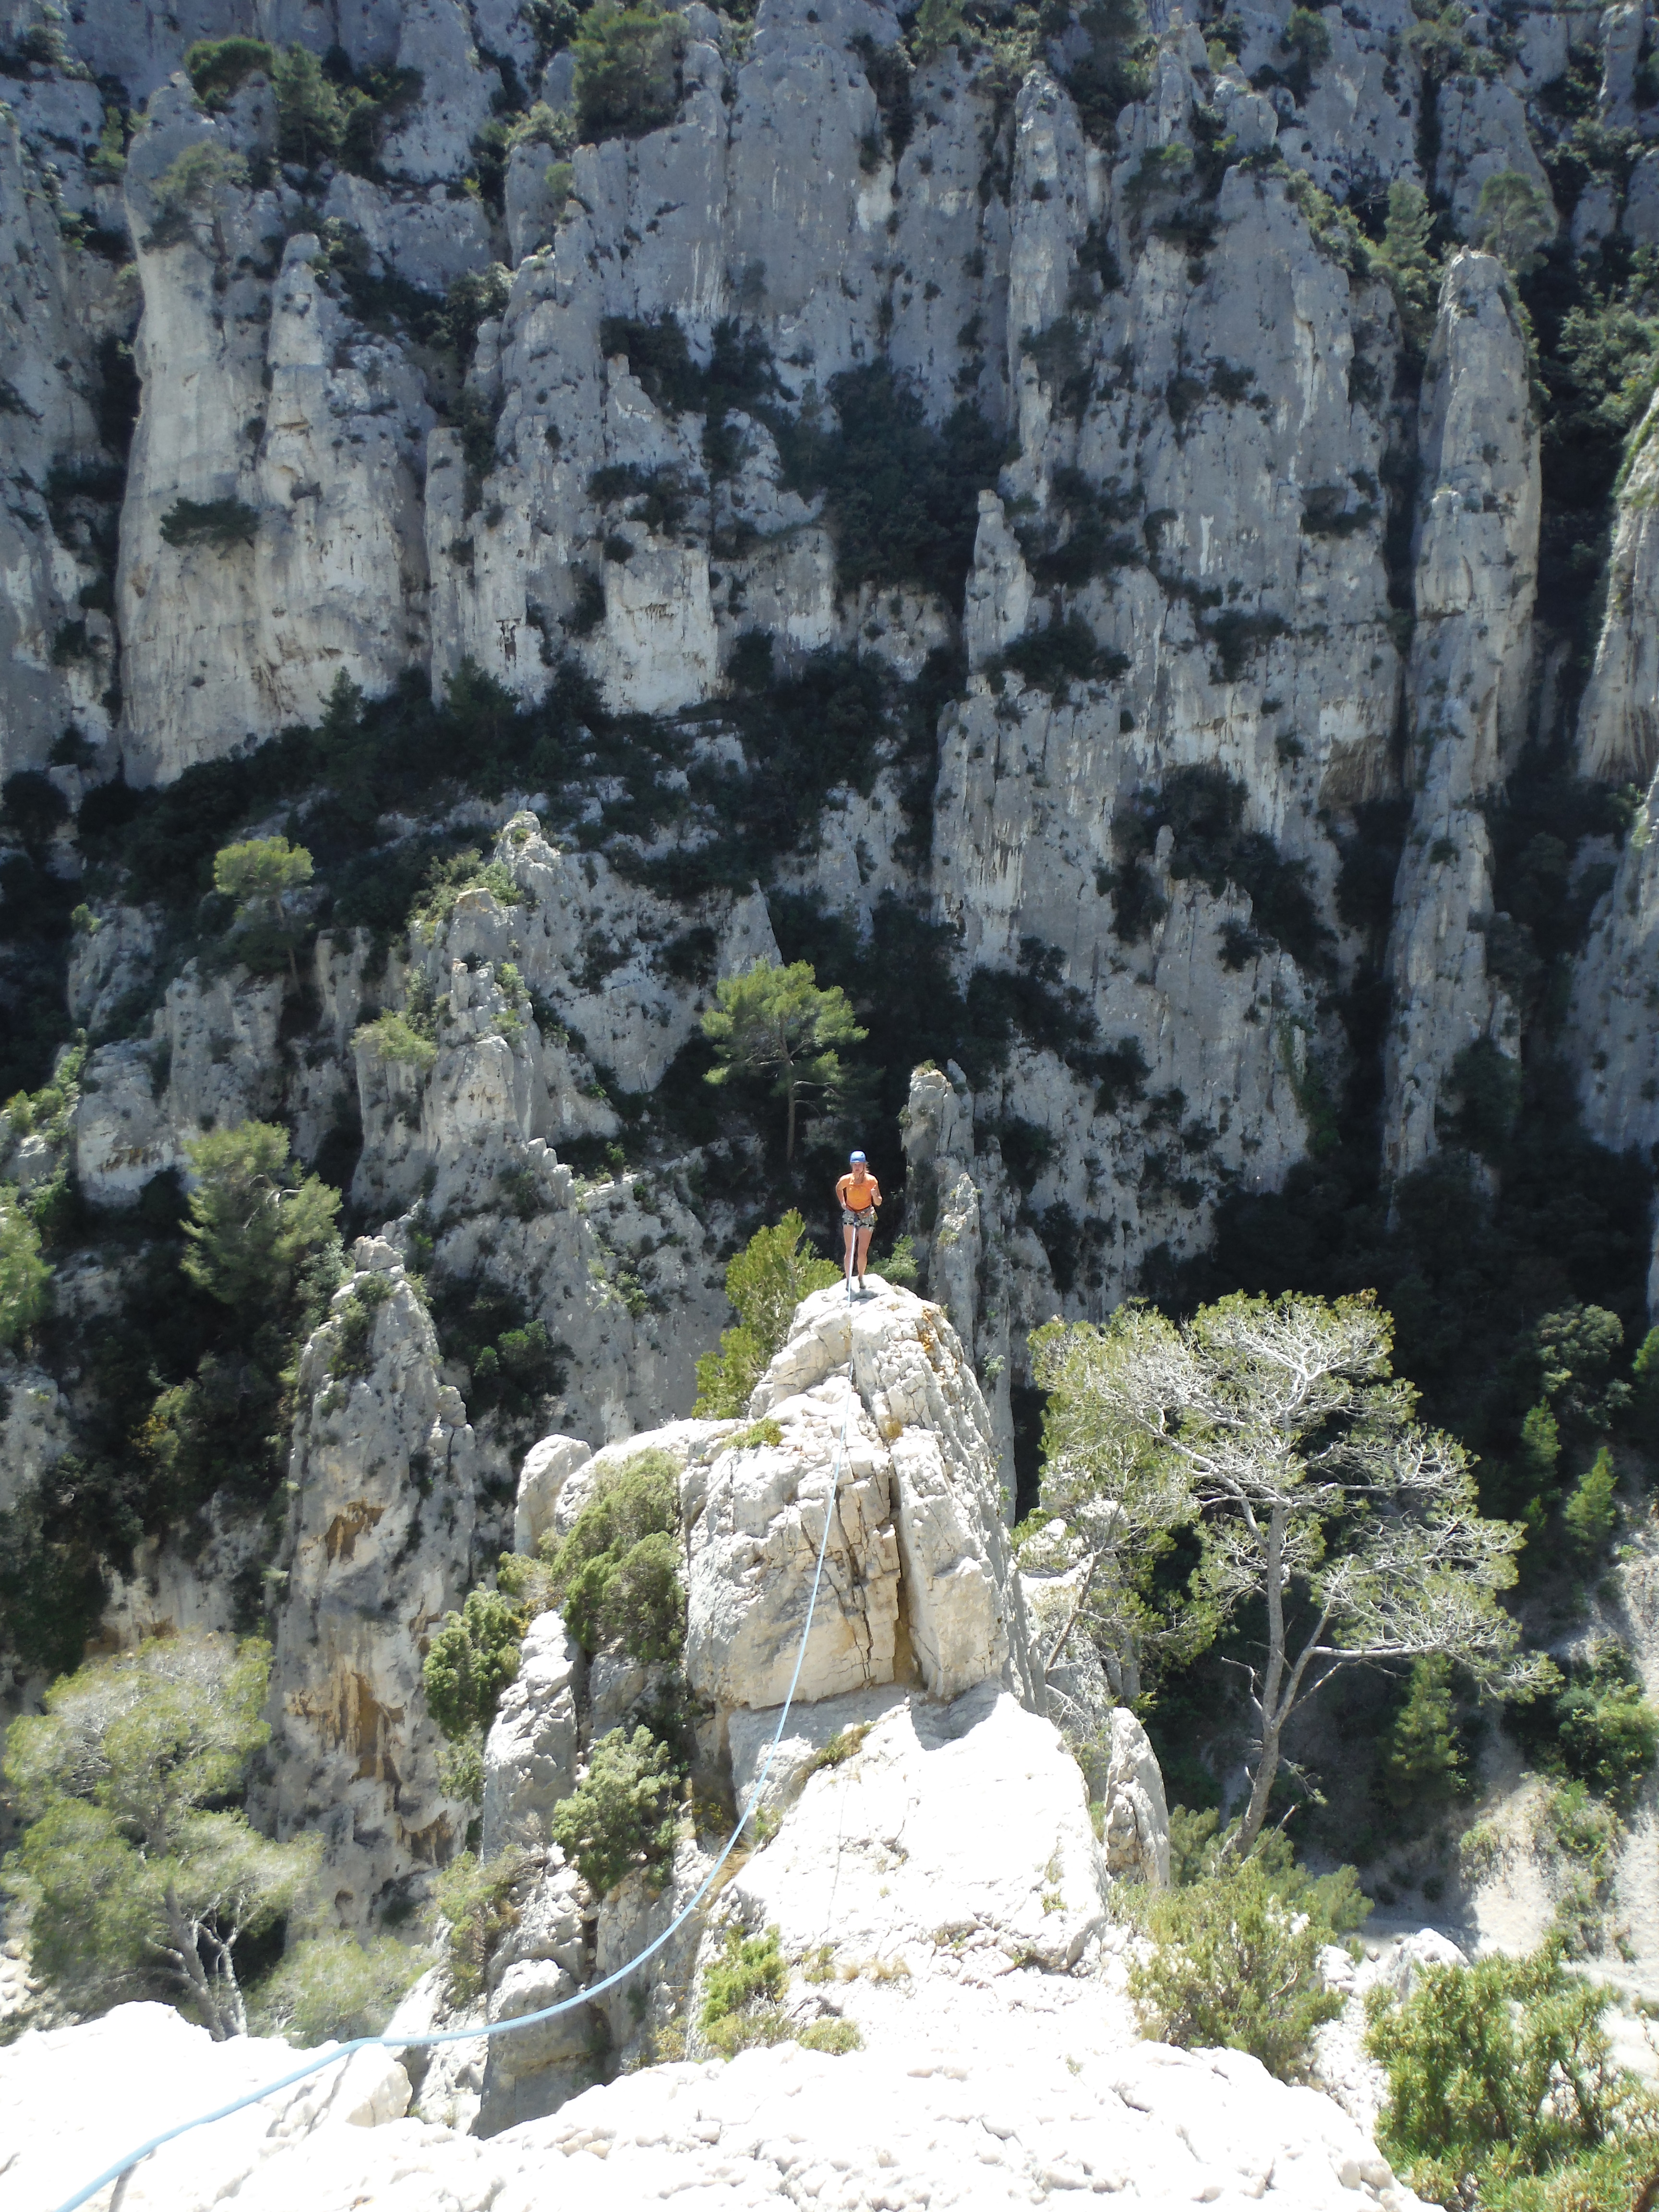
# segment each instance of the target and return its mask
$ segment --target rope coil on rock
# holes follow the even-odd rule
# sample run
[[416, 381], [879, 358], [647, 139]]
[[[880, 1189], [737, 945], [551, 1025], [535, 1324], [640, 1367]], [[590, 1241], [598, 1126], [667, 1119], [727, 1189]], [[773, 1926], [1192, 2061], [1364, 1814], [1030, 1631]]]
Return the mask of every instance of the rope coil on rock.
[[694, 1894], [669, 1925], [628, 1962], [601, 1980], [556, 2003], [507, 2021], [425, 2034], [360, 2037], [319, 2055], [275, 2081], [155, 2135], [121, 2158], [58, 2206], [56, 2212], [74, 2212], [158, 2148], [185, 2134], [211, 2124], [369, 2048], [404, 2051], [498, 2037], [544, 2021], [585, 2003], [622, 1982], [665, 1945], [702, 1903], [720, 1870], [735, 1848], [758, 1802], [789, 1717], [803, 1667], [822, 1579], [830, 1526], [834, 1518], [851, 1411], [849, 1399], [837, 1443], [806, 1615], [789, 1687], [775, 1732], [735, 1827]]

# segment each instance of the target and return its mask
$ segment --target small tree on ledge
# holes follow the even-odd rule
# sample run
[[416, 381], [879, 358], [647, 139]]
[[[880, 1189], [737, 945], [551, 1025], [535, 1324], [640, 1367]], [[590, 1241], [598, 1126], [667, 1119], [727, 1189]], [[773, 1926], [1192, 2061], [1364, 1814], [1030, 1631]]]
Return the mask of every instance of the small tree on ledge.
[[793, 1161], [799, 1108], [809, 1095], [816, 1093], [828, 1104], [839, 1095], [845, 1076], [837, 1048], [864, 1041], [868, 1032], [858, 1025], [850, 1004], [840, 987], [819, 990], [812, 965], [805, 962], [775, 967], [757, 960], [744, 974], [724, 979], [717, 987], [718, 1006], [703, 1015], [702, 1032], [713, 1042], [720, 1062], [705, 1079], [713, 1085], [723, 1085], [733, 1073], [775, 1073], [773, 1092], [787, 1103], [787, 1158]]
[[[311, 883], [313, 860], [307, 848], [291, 845], [286, 837], [278, 836], [243, 841], [220, 849], [214, 860], [214, 890], [237, 901], [235, 924], [242, 928], [263, 923], [274, 931], [279, 929], [283, 896]], [[297, 991], [298, 979], [291, 940], [285, 944], [291, 979]]]

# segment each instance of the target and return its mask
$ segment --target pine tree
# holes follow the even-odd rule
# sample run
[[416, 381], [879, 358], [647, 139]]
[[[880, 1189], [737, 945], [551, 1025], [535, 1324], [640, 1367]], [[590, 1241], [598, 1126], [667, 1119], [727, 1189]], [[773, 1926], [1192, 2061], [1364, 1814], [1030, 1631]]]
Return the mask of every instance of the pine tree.
[[346, 118], [339, 94], [314, 56], [304, 47], [291, 45], [275, 65], [275, 87], [278, 121], [277, 143], [281, 160], [310, 169], [339, 151]]
[[757, 960], [744, 974], [721, 980], [717, 988], [718, 1006], [703, 1016], [702, 1032], [713, 1042], [720, 1064], [706, 1076], [710, 1084], [721, 1085], [737, 1073], [775, 1073], [773, 1093], [787, 1101], [787, 1159], [794, 1157], [799, 1109], [810, 1093], [830, 1103], [840, 1091], [845, 1077], [837, 1048], [863, 1041], [868, 1032], [859, 1025], [842, 988], [818, 989], [813, 968], [805, 961], [777, 967]]

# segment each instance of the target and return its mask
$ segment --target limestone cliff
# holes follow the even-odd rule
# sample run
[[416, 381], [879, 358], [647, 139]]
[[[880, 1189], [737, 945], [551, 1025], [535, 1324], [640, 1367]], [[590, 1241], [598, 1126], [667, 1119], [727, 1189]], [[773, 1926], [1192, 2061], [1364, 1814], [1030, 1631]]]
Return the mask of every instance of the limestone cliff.
[[[785, 1672], [794, 1614], [757, 1599], [816, 1539], [814, 1470], [846, 1419], [857, 1478], [841, 1502], [808, 1680], [817, 1699], [1002, 1693], [1042, 1706], [1005, 1525], [1035, 1501], [1030, 1330], [1195, 1284], [1222, 1219], [1314, 1188], [1328, 1246], [1449, 1155], [1484, 1204], [1503, 1195], [1470, 1102], [1571, 1121], [1613, 1156], [1659, 1143], [1659, 1007], [1650, 984], [1658, 690], [1653, 518], [1659, 109], [1641, 8], [1474, 8], [1427, 32], [1415, 7], [1150, 6], [1144, 40], [977, 5], [942, 43], [885, 0], [672, 9], [653, 100], [617, 115], [579, 82], [572, 11], [501, 0], [40, 9], [0, 9], [0, 1016], [21, 1097], [0, 1125], [0, 1171], [47, 1224], [56, 1311], [39, 1340], [2, 1353], [4, 1527], [87, 1634], [267, 1625], [276, 1644], [279, 1748], [264, 1809], [279, 1826], [325, 1820], [343, 1920], [362, 1925], [450, 1855], [472, 1812], [442, 1796], [417, 1684], [422, 1638], [513, 1539], [532, 1550], [617, 1449], [650, 1435], [684, 1472], [693, 1683], [720, 1719], [704, 1755], [736, 1762]], [[740, 1447], [686, 1411], [727, 1312], [721, 1266], [763, 1219], [829, 1185], [830, 1115], [787, 1160], [765, 1085], [710, 1091], [702, 1021], [724, 978], [795, 957], [850, 988], [870, 1038], [857, 1098], [932, 1314], [872, 1349], [860, 1314], [815, 1309], [751, 1411], [780, 1431]], [[356, 1258], [328, 1319], [273, 1365], [289, 1488], [175, 1504], [147, 1453], [193, 1139], [252, 1119], [275, 1121], [343, 1196]], [[643, 1692], [546, 1631], [477, 1817], [511, 1841]], [[623, 1934], [561, 1889], [504, 1959], [493, 2005], [585, 1978]], [[315, 870], [253, 915], [211, 888], [216, 850], [249, 836], [304, 843]], [[1102, 1741], [1120, 1864], [1158, 1863], [1138, 1747]], [[586, 2062], [556, 2039], [533, 2064], [447, 2087], [522, 2113], [537, 2070]], [[1268, 1212], [1254, 1277], [1277, 1289], [1317, 1239]], [[319, 144], [283, 91], [300, 47], [339, 112]], [[7, 1658], [9, 1698], [33, 1697], [49, 1668], [39, 1643]], [[1115, 1688], [1080, 1665], [1059, 1693], [1086, 1708]], [[1621, 1231], [1648, 1239], [1643, 1160]], [[896, 1721], [881, 1759], [927, 1765]]]

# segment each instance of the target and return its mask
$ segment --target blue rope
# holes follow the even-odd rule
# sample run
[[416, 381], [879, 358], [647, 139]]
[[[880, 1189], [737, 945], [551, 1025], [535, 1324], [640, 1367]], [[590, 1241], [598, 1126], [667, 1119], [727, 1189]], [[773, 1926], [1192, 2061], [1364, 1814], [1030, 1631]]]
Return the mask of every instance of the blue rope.
[[369, 2048], [390, 2048], [400, 2051], [490, 2038], [542, 2022], [585, 2003], [622, 1982], [662, 1948], [694, 1912], [738, 1841], [759, 1798], [784, 1730], [799, 1680], [818, 1595], [846, 1441], [850, 1404], [843, 1418], [805, 1620], [789, 1689], [774, 1735], [739, 1820], [698, 1889], [674, 1920], [631, 1960], [600, 1981], [558, 2002], [512, 2020], [459, 2029], [410, 2036], [357, 2038], [309, 2061], [276, 2081], [157, 2134], [121, 2158], [57, 2208], [57, 2212], [73, 2212], [159, 2148], [185, 2134], [212, 2124]]

